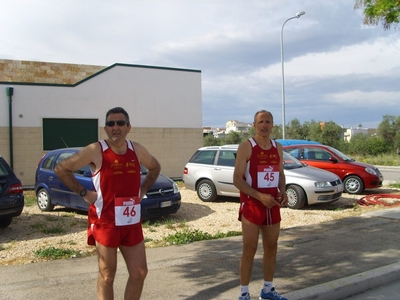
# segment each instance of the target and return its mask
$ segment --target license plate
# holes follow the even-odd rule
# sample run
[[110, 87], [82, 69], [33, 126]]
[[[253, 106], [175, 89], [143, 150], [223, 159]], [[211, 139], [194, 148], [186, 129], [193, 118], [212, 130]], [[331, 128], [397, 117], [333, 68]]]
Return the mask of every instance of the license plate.
[[160, 205], [161, 208], [166, 207], [168, 207], [172, 205], [172, 201], [163, 201], [165, 202], [161, 202]]

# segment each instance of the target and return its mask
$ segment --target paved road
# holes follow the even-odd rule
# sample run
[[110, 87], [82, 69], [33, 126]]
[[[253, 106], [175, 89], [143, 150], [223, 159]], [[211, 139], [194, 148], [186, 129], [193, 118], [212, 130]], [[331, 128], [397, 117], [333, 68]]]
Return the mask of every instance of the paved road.
[[[376, 288], [391, 281], [400, 280], [400, 208], [379, 211], [356, 217], [351, 217], [315, 225], [296, 227], [282, 230], [279, 246], [278, 264], [274, 281], [278, 291], [291, 300], [319, 299], [324, 300], [341, 300], [371, 288]], [[241, 236], [223, 239], [198, 242], [184, 245], [147, 249], [149, 272], [145, 285], [142, 300], [151, 299], [220, 300], [237, 299], [239, 286], [238, 277], [238, 263], [242, 247]], [[96, 257], [69, 259], [13, 266], [1, 266], [0, 271], [0, 300], [40, 300], [95, 299], [97, 268]], [[261, 244], [256, 255], [252, 281], [250, 287], [253, 295], [252, 299], [258, 299], [257, 295], [262, 284], [262, 274], [261, 263], [262, 257]], [[123, 292], [128, 272], [119, 254], [119, 265], [115, 285], [115, 299], [123, 299]]]
[[384, 178], [384, 181], [395, 182], [399, 182], [400, 180], [400, 167], [392, 167], [382, 166], [378, 166], [378, 167]]

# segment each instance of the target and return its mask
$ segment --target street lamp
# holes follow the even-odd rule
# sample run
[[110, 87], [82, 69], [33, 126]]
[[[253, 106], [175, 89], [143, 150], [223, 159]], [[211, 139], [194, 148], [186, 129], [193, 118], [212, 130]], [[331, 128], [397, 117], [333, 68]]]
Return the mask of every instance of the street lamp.
[[285, 93], [284, 74], [284, 60], [283, 41], [283, 30], [284, 26], [288, 21], [299, 17], [305, 14], [304, 10], [300, 12], [297, 12], [295, 16], [287, 19], [283, 24], [281, 30], [281, 54], [282, 74], [282, 135], [283, 135], [282, 139], [285, 139]]

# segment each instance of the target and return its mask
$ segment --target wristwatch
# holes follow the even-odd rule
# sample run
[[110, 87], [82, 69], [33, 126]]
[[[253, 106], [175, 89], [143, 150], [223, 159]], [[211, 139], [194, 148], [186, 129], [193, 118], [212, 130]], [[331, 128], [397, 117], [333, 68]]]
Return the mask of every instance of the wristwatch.
[[85, 188], [81, 190], [79, 194], [82, 198], [83, 197], [86, 195], [87, 191], [87, 189]]

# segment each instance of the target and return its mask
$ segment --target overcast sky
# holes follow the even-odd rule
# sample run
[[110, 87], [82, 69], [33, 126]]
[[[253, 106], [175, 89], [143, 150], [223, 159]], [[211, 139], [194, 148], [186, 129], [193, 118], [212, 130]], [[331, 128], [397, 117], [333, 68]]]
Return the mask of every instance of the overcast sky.
[[148, 0], [78, 0], [1, 0], [0, 21], [0, 59], [39, 61], [109, 66], [115, 63], [121, 63], [202, 70], [203, 126], [224, 127], [228, 119], [251, 123], [255, 112], [261, 108], [273, 112], [275, 124], [282, 124], [282, 79], [280, 34], [283, 23], [300, 11], [305, 11], [306, 15], [290, 20], [285, 24], [283, 32], [286, 108], [286, 124], [296, 117], [302, 123], [306, 121], [332, 121], [346, 127], [361, 125], [368, 128], [376, 128], [385, 114], [400, 116], [400, 29], [384, 31], [381, 25], [375, 26], [363, 26], [362, 10], [354, 10], [354, 0]]

